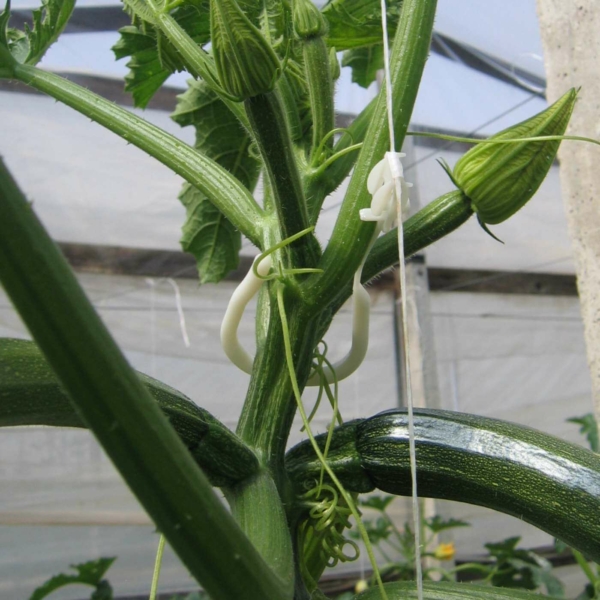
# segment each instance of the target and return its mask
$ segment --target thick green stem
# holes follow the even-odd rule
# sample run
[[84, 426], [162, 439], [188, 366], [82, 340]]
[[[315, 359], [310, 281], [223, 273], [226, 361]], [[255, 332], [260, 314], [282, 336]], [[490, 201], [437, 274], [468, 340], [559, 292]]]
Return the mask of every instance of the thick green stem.
[[[305, 192], [309, 208], [309, 217], [312, 223], [316, 223], [324, 200], [327, 196], [340, 186], [344, 179], [348, 176], [358, 157], [358, 153], [353, 152], [341, 156], [337, 159], [322, 173], [313, 168], [305, 178]], [[375, 97], [361, 112], [353, 121], [347, 129], [347, 133], [342, 134], [339, 140], [333, 148], [332, 154], [337, 154], [355, 144], [363, 142], [376, 106], [377, 99]]]
[[[306, 205], [300, 177], [293, 150], [293, 146], [284, 111], [277, 92], [271, 92], [249, 98], [244, 101], [254, 135], [265, 165], [272, 191], [272, 197], [279, 223], [281, 239], [286, 239], [304, 230], [309, 227]], [[309, 233], [289, 245], [292, 267], [313, 267], [318, 259], [320, 252], [315, 237]]]
[[[407, 220], [404, 224], [404, 251], [407, 258], [450, 233], [466, 222], [473, 214], [469, 200], [460, 191], [456, 190], [440, 197], [429, 204]], [[361, 281], [365, 284], [387, 269], [397, 265], [399, 256], [397, 231], [395, 228], [377, 240], [368, 256], [363, 269]], [[323, 338], [333, 316], [352, 294], [352, 284], [347, 282], [328, 309], [326, 313], [322, 313], [319, 331], [319, 338]]]
[[571, 550], [576, 561], [592, 585], [593, 585], [595, 589], [599, 582], [599, 577], [595, 574], [593, 570], [590, 566], [587, 560], [582, 553], [575, 549], [571, 548]]
[[333, 137], [328, 138], [323, 149], [321, 143], [324, 138], [334, 127], [334, 108], [333, 104], [334, 88], [330, 68], [329, 51], [322, 37], [312, 37], [302, 41], [303, 54], [308, 87], [313, 125], [311, 154], [310, 161], [313, 166], [318, 166], [321, 157], [316, 156], [316, 152], [325, 150], [328, 156], [333, 146]]
[[225, 491], [226, 497], [230, 505], [234, 518], [266, 562], [278, 576], [290, 592], [294, 586], [294, 562], [290, 532], [287, 523], [286, 514], [279, 494], [273, 479], [267, 470], [263, 469], [254, 476]]
[[[430, 203], [410, 218], [404, 224], [404, 249], [405, 257], [409, 257], [447, 235], [465, 223], [473, 214], [470, 201], [461, 191], [456, 190], [442, 196]], [[367, 282], [385, 270], [398, 264], [398, 231], [394, 229], [381, 237], [377, 240], [368, 256], [363, 269], [362, 282]]]
[[14, 67], [18, 64], [6, 46], [0, 43], [0, 78], [12, 78], [14, 75]]
[[187, 567], [215, 600], [262, 600], [269, 598], [285, 600], [291, 596], [286, 586], [266, 564], [217, 497], [206, 479], [146, 388], [129, 365], [89, 302], [63, 257], [44, 229], [0, 160], [0, 281], [85, 422], [94, 433], [134, 493]]
[[[237, 430], [238, 436], [255, 451], [272, 472], [280, 492], [285, 495], [284, 482], [286, 478], [283, 466], [283, 459], [288, 437], [296, 411], [296, 404], [284, 355], [283, 333], [276, 300], [271, 296], [269, 304], [268, 328], [262, 346], [258, 349], [244, 406]], [[288, 308], [288, 316], [297, 376], [302, 385], [307, 379], [311, 368], [313, 350], [316, 344], [315, 331], [315, 324], [308, 320], [290, 300]]]
[[301, 140], [303, 136], [302, 124], [299, 111], [298, 103], [291, 84], [288, 78], [288, 73], [283, 72], [277, 83], [277, 89], [287, 116], [287, 120], [289, 125], [291, 138], [294, 142]]
[[[369, 245], [374, 227], [373, 223], [365, 223], [359, 219], [359, 209], [370, 207], [371, 199], [366, 184], [370, 171], [389, 148], [389, 133], [387, 123], [385, 95], [381, 92], [344, 201], [341, 208], [332, 236], [319, 264], [324, 271], [324, 275], [313, 275], [304, 284], [304, 297], [308, 298], [315, 308], [320, 309], [335, 298], [340, 288], [349, 282], [363, 259]], [[397, 146], [401, 147], [409, 122], [422, 74], [428, 54], [437, 0], [404, 0], [399, 24], [391, 54], [391, 72], [396, 142]]]
[[217, 164], [180, 140], [132, 113], [61, 77], [34, 67], [19, 65], [14, 68], [15, 78], [69, 106], [123, 138], [155, 158], [203, 192], [220, 211], [253, 243], [260, 247], [262, 239], [261, 232], [264, 214], [250, 193], [238, 180]]

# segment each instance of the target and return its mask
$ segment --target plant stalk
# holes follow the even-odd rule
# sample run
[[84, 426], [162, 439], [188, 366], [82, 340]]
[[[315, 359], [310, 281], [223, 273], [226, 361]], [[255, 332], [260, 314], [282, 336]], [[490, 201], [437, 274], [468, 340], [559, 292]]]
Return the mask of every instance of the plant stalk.
[[260, 247], [264, 213], [247, 189], [226, 170], [185, 143], [134, 114], [112, 103], [82, 87], [54, 74], [27, 65], [15, 65], [14, 78], [60, 101], [123, 138], [155, 158], [203, 192], [211, 201], [251, 242]]
[[286, 514], [279, 494], [273, 479], [267, 470], [263, 469], [259, 473], [232, 487], [224, 490], [233, 515], [236, 521], [263, 558], [290, 591], [294, 586], [294, 562], [290, 532], [287, 523]]
[[[358, 153], [353, 152], [339, 157], [322, 173], [312, 169], [305, 178], [305, 192], [309, 208], [309, 217], [312, 223], [316, 223], [324, 200], [328, 195], [338, 188], [350, 172], [356, 162]], [[375, 97], [361, 112], [346, 129], [347, 133], [342, 134], [340, 138], [333, 148], [332, 154], [337, 154], [354, 144], [363, 142], [377, 102]]]
[[[409, 257], [438, 240], [444, 237], [463, 224], [474, 214], [469, 201], [460, 191], [456, 190], [436, 199], [404, 222], [404, 244], [405, 258]], [[386, 270], [398, 264], [398, 242], [397, 229], [393, 230], [378, 238], [367, 258], [362, 273], [361, 282], [365, 284]], [[319, 329], [319, 340], [324, 336], [332, 318], [352, 294], [352, 283], [347, 283], [326, 311], [322, 313], [321, 318], [322, 325]]]
[[[334, 300], [340, 289], [350, 281], [364, 257], [373, 233], [374, 225], [360, 220], [358, 210], [370, 206], [371, 198], [366, 185], [368, 176], [371, 170], [389, 148], [389, 135], [387, 121], [385, 94], [380, 92], [375, 110], [346, 195], [339, 214], [329, 243], [321, 259], [319, 266], [325, 273], [312, 275], [303, 284], [303, 294], [318, 311]], [[409, 122], [422, 74], [428, 56], [437, 0], [404, 0], [398, 28], [391, 53], [391, 75], [393, 92], [396, 144], [401, 147]]]
[[[456, 190], [440, 197], [430, 203], [404, 222], [404, 251], [407, 258], [444, 237], [465, 223], [473, 214], [470, 201], [462, 192]], [[396, 228], [381, 237], [376, 241], [366, 260], [362, 275], [362, 282], [366, 283], [386, 269], [392, 267], [398, 263], [398, 237]]]
[[[287, 367], [283, 359], [284, 353], [283, 333], [276, 300], [271, 293], [270, 300], [265, 306], [269, 311], [267, 330], [262, 346], [258, 348], [243, 410], [238, 424], [237, 433], [245, 443], [251, 447], [270, 470], [281, 494], [285, 497], [287, 476], [285, 473], [283, 461], [287, 442], [297, 408]], [[287, 312], [298, 380], [302, 386], [308, 378], [311, 367], [313, 351], [316, 345], [315, 324], [302, 314], [296, 298], [292, 297], [287, 306]]]
[[598, 584], [600, 579], [594, 572], [590, 566], [588, 562], [581, 552], [572, 548], [571, 549], [572, 553], [576, 561], [583, 572], [595, 589]]
[[[302, 41], [302, 45], [309, 95], [313, 125], [311, 154], [310, 159], [311, 165], [319, 161], [320, 157], [314, 154], [320, 149], [322, 140], [335, 127], [333, 98], [334, 96], [333, 83], [330, 70], [329, 52], [323, 38], [319, 36], [306, 39]], [[327, 141], [324, 149], [329, 155], [333, 146], [333, 140], [331, 136]]]
[[289, 600], [291, 592], [266, 564], [214, 493], [209, 483], [137, 375], [131, 368], [91, 305], [63, 257], [42, 226], [2, 162], [0, 160], [0, 281], [88, 427], [92, 430], [134, 493], [187, 567], [215, 600], [262, 600], [266, 598]]
[[[265, 165], [272, 192], [272, 199], [276, 212], [282, 241], [302, 231], [309, 227], [307, 210], [301, 181], [293, 150], [293, 146], [283, 107], [276, 91], [265, 94], [260, 94], [247, 99], [244, 102], [254, 136]], [[289, 258], [287, 268], [297, 268], [314, 267], [320, 255], [320, 251], [315, 236], [310, 234], [301, 237], [289, 245]]]

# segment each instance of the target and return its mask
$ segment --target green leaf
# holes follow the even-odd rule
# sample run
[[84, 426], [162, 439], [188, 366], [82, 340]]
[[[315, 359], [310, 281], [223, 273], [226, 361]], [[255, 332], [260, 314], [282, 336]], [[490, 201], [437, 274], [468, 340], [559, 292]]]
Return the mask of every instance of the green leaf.
[[531, 551], [523, 550], [525, 559], [511, 559], [499, 565], [499, 572], [492, 579], [492, 584], [503, 587], [520, 588], [538, 590], [545, 587], [549, 595], [555, 597], [564, 598], [564, 588], [562, 583], [552, 572], [552, 565], [546, 560]]
[[468, 522], [451, 518], [445, 519], [439, 515], [435, 515], [435, 516], [425, 520], [425, 526], [433, 533], [438, 533], [444, 530], [460, 527], [466, 527], [471, 525]]
[[92, 596], [91, 600], [113, 600], [112, 589], [109, 583], [103, 579], [104, 575], [116, 559], [116, 557], [104, 558], [70, 566], [77, 571], [77, 574], [61, 574], [54, 576], [34, 591], [29, 600], [41, 600], [49, 595], [58, 589], [71, 584], [82, 584], [91, 586], [96, 588]]
[[[393, 532], [390, 522], [387, 518], [380, 517], [375, 520], [363, 519], [363, 524], [370, 540], [373, 545], [377, 545], [382, 541], [388, 539]], [[362, 539], [359, 531], [353, 530], [348, 532], [351, 537], [358, 540]]]
[[550, 566], [550, 569], [539, 569], [538, 572], [539, 581], [541, 586], [545, 587], [549, 596], [557, 598], [564, 598], [565, 594], [564, 585], [557, 576], [553, 574]]
[[491, 581], [494, 586], [513, 588], [520, 588], [534, 590], [545, 587], [549, 595], [560, 598], [564, 597], [564, 591], [562, 583], [552, 572], [552, 566], [550, 562], [533, 551], [517, 548], [521, 537], [512, 537], [497, 543], [485, 544], [491, 556], [497, 560], [497, 571]]
[[6, 3], [6, 8], [0, 16], [0, 43], [8, 47], [12, 55], [18, 62], [30, 65], [35, 65], [41, 60], [48, 49], [57, 39], [67, 24], [75, 5], [75, 0], [42, 0], [41, 6], [32, 12], [33, 27], [31, 30], [27, 24], [23, 31], [6, 27], [10, 10], [10, 2]]
[[570, 550], [570, 546], [561, 540], [555, 537], [554, 542], [554, 548], [556, 552], [556, 553], [561, 554], [565, 552]]
[[514, 556], [516, 549], [521, 538], [518, 536], [514, 536], [498, 542], [485, 544], [485, 547], [491, 556], [501, 560]]
[[221, 280], [231, 271], [237, 268], [239, 261], [239, 252], [241, 248], [241, 237], [239, 233], [220, 211], [215, 207], [203, 193], [189, 184], [184, 183], [179, 199], [185, 207], [187, 216], [182, 229], [182, 235], [180, 242], [183, 250], [193, 255], [196, 259], [197, 267], [201, 284], [208, 283], [215, 283]]
[[152, 97], [170, 75], [170, 71], [162, 66], [156, 47], [156, 36], [146, 34], [139, 28], [135, 26], [126, 26], [119, 30], [121, 37], [112, 49], [117, 60], [127, 56], [132, 56], [127, 65], [129, 71], [125, 78], [125, 90], [132, 93], [135, 106], [145, 108]]
[[124, 3], [126, 12], [146, 23], [150, 23], [155, 24], [155, 11], [143, 0], [124, 0]]
[[[331, 0], [323, 9], [323, 13], [329, 25], [329, 33], [327, 39], [328, 45], [335, 46], [337, 50], [344, 50], [380, 44], [382, 40], [381, 11], [379, 0]], [[392, 0], [387, 6], [388, 31], [393, 35], [398, 22], [403, 0]]]
[[[213, 159], [230, 172], [252, 191], [256, 183], [260, 167], [259, 161], [248, 153], [252, 141], [228, 108], [205, 83], [190, 80], [188, 90], [180, 96], [176, 109], [171, 118], [182, 126], [194, 126], [196, 130], [196, 148], [203, 154]], [[186, 209], [187, 217], [182, 229], [181, 245], [184, 251], [189, 252], [196, 258], [200, 283], [217, 282], [238, 266], [241, 243], [241, 235], [218, 209], [212, 204], [207, 196], [194, 187], [185, 183], [179, 197]]]
[[600, 445], [598, 429], [598, 425], [594, 416], [591, 412], [580, 417], [568, 418], [567, 421], [580, 425], [579, 432], [583, 435], [585, 435], [591, 450], [597, 453], [600, 451]]
[[382, 44], [351, 49], [344, 52], [342, 62], [342, 66], [349, 66], [352, 70], [352, 81], [364, 88], [368, 88], [372, 82], [376, 80], [377, 72], [384, 68], [383, 55], [383, 46]]
[[[150, 100], [171, 74], [185, 70], [185, 64], [176, 49], [152, 23], [148, 15], [147, 20], [135, 19], [135, 24], [121, 28], [119, 32], [121, 36], [112, 49], [117, 60], [130, 56], [128, 64], [129, 72], [125, 78], [125, 90], [131, 92], [136, 107], [145, 108]], [[172, 16], [200, 47], [210, 40], [210, 31], [208, 2], [197, 1], [192, 3], [188, 2], [174, 11]]]
[[360, 501], [361, 506], [382, 512], [384, 512], [389, 504], [394, 501], [396, 497], [392, 495], [374, 495]]

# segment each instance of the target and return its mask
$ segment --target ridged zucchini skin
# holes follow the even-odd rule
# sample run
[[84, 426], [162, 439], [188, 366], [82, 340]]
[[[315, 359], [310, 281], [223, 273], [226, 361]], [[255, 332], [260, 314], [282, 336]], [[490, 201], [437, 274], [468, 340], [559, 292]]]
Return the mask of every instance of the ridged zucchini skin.
[[[363, 421], [360, 419], [347, 422], [335, 429], [327, 456], [328, 463], [349, 492], [365, 493], [375, 490], [375, 485], [363, 467], [361, 459], [356, 446], [358, 435], [358, 430]], [[287, 452], [285, 459], [286, 471], [294, 483], [298, 493], [311, 489], [319, 479], [321, 471], [321, 464], [315, 454], [310, 442], [306, 440], [296, 445]], [[324, 453], [327, 434], [315, 436], [316, 442]]]
[[[35, 344], [25, 340], [0, 338], [0, 427], [28, 425], [40, 425], [85, 428], [84, 424], [75, 410], [48, 364]], [[139, 373], [141, 378], [197, 462], [214, 486], [220, 487], [233, 485], [259, 471], [259, 464], [256, 455], [233, 433], [207, 411], [199, 407], [180, 392], [155, 379]]]
[[[423, 582], [424, 592], [423, 596], [424, 600], [539, 600], [544, 597], [536, 593], [522, 590], [476, 585], [466, 583], [434, 582]], [[385, 583], [384, 585], [389, 600], [408, 600], [418, 598], [415, 583], [412, 581]], [[356, 596], [354, 600], [380, 600], [381, 596], [378, 587], [375, 586]]]
[[[600, 562], [600, 456], [581, 447], [529, 428], [494, 419], [446, 411], [419, 409], [415, 411], [415, 438], [417, 453], [417, 475], [419, 496], [447, 499], [484, 506], [522, 519], [575, 547], [596, 562]], [[411, 495], [407, 413], [394, 409], [365, 420], [351, 422], [339, 428], [341, 437], [345, 440], [331, 456], [331, 465], [349, 491], [365, 492], [367, 478], [371, 483], [371, 488], [398, 495]], [[310, 484], [320, 471], [320, 466], [304, 442], [288, 452], [287, 464], [290, 475], [300, 489]], [[319, 443], [324, 445], [324, 436], [319, 436]], [[354, 442], [348, 439], [353, 432], [355, 436]]]
[[[447, 235], [465, 223], [473, 214], [470, 200], [459, 190], [455, 190], [437, 198], [409, 218], [404, 224], [404, 248], [405, 256], [409, 257]], [[362, 278], [364, 284], [380, 273], [398, 262], [398, 233], [394, 230], [378, 238], [365, 263]]]

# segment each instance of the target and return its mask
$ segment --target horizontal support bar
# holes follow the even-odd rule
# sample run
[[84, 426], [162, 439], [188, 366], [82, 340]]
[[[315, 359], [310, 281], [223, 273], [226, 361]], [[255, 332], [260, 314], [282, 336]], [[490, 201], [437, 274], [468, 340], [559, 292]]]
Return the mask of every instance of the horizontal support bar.
[[[576, 280], [574, 275], [531, 272], [481, 270], [426, 267], [422, 256], [416, 256], [411, 261], [427, 269], [430, 292], [462, 292], [556, 296], [577, 296]], [[193, 279], [197, 277], [194, 257], [180, 251], [141, 249], [68, 243], [60, 243], [60, 247], [68, 261], [76, 271], [85, 272], [136, 276], [167, 277]], [[241, 281], [251, 267], [253, 256], [241, 256], [239, 268], [228, 275], [227, 279], [233, 281]], [[372, 289], [384, 289], [395, 285], [392, 275], [385, 275], [371, 283]]]

